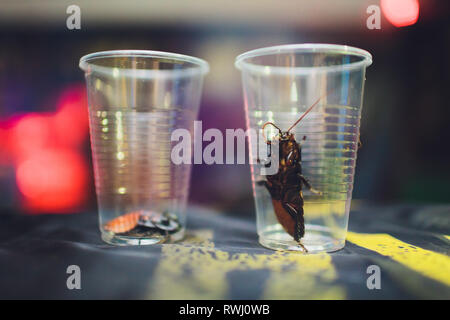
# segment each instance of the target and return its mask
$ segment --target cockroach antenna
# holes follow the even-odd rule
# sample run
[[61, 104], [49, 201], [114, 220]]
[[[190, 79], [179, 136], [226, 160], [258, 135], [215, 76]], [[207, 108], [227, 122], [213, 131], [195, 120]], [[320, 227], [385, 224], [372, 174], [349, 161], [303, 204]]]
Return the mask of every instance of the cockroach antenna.
[[268, 142], [269, 144], [269, 140], [267, 140], [267, 138], [264, 132], [264, 130], [267, 125], [271, 125], [276, 128], [279, 132], [280, 136], [282, 134], [282, 130], [272, 122], [266, 122], [262, 127], [262, 133], [263, 137], [267, 144]]
[[[287, 133], [288, 133], [315, 107], [320, 101], [323, 97], [328, 96], [329, 93], [327, 93], [317, 99], [305, 112], [286, 132]], [[280, 136], [283, 133], [281, 129], [272, 122], [266, 122], [262, 127], [262, 131], [263, 137], [266, 142], [269, 142], [269, 140], [267, 140], [265, 135], [264, 130], [267, 125], [271, 125], [276, 128], [279, 132]]]
[[327, 96], [329, 94], [325, 94], [317, 99], [314, 103], [314, 104], [310, 106], [300, 118], [288, 129], [287, 132], [288, 133], [311, 111], [320, 101], [323, 97]]

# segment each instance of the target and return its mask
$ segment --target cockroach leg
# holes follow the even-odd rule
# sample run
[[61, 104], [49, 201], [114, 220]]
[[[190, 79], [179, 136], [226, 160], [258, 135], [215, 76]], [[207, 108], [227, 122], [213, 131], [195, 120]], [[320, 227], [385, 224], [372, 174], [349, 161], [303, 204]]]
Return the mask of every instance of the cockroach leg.
[[302, 241], [299, 241], [297, 242], [300, 247], [302, 247], [304, 253], [308, 253], [309, 252], [305, 246], [300, 242]]
[[285, 209], [291, 216], [296, 222], [297, 227], [296, 229], [296, 233], [294, 233], [294, 239], [297, 243], [303, 250], [304, 253], [308, 253], [308, 251], [306, 247], [301, 243], [301, 238], [303, 237], [304, 233], [304, 223], [303, 221], [299, 221], [300, 217], [303, 218], [303, 213], [302, 211], [300, 216], [299, 212], [288, 203], [282, 203], [282, 204]]
[[301, 174], [299, 174], [299, 178], [308, 189], [311, 192], [317, 195], [321, 195], [324, 194], [320, 191], [313, 188], [309, 180]]

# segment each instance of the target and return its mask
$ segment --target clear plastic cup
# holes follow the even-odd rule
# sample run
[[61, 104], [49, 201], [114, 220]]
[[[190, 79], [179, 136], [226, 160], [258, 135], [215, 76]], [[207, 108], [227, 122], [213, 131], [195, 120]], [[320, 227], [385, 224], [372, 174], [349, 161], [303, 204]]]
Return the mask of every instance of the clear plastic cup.
[[184, 235], [185, 211], [188, 196], [191, 166], [187, 164], [174, 165], [171, 160], [171, 150], [174, 143], [170, 140], [172, 131], [180, 128], [187, 129], [192, 134], [194, 121], [197, 117], [202, 88], [203, 77], [210, 70], [207, 62], [193, 57], [177, 54], [153, 51], [123, 50], [93, 53], [80, 58], [80, 68], [84, 71], [87, 84], [91, 141], [99, 214], [100, 228], [103, 240], [111, 244], [124, 245], [141, 245], [180, 240]]
[[[253, 155], [258, 152], [250, 151], [253, 190], [256, 208], [259, 242], [266, 247], [278, 250], [293, 250], [313, 252], [329, 252], [344, 248], [352, 195], [355, 164], [357, 153], [362, 102], [366, 67], [372, 63], [372, 56], [366, 51], [348, 46], [324, 44], [300, 44], [264, 48], [247, 52], [236, 58], [236, 67], [241, 70], [247, 122], [249, 128], [259, 131], [266, 122], [272, 122], [283, 131], [287, 131], [305, 112], [309, 107], [317, 103], [311, 110], [290, 132], [294, 134], [295, 141], [301, 144], [301, 172], [317, 192], [310, 191], [300, 179], [292, 178], [290, 190], [294, 190], [283, 200], [275, 201], [264, 183], [269, 177], [261, 174], [262, 160], [258, 163]], [[305, 232], [299, 241], [295, 241], [285, 221], [280, 224], [280, 216], [286, 218], [286, 204], [300, 204], [303, 210]], [[266, 141], [249, 136], [250, 150], [267, 148]], [[279, 132], [274, 126], [266, 125], [265, 133], [271, 141], [275, 141]], [[299, 201], [298, 194], [302, 193], [303, 204]], [[294, 212], [302, 214], [300, 209]], [[292, 187], [293, 180], [297, 185]]]

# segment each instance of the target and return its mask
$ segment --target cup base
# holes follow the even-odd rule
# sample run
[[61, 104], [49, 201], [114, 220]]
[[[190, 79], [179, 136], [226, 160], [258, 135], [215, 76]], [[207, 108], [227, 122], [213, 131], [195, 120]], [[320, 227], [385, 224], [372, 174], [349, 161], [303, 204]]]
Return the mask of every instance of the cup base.
[[184, 229], [179, 231], [168, 236], [163, 235], [151, 237], [141, 237], [123, 236], [103, 231], [101, 233], [101, 237], [103, 241], [109, 244], [120, 246], [127, 246], [146, 245], [150, 245], [166, 243], [174, 242], [182, 240], [184, 237]]
[[[338, 239], [332, 236], [330, 229], [322, 226], [307, 224], [305, 236], [302, 240], [302, 243], [310, 253], [333, 252], [342, 249], [345, 245], [345, 239]], [[294, 241], [292, 237], [285, 232], [281, 225], [277, 224], [278, 225], [271, 226], [265, 229], [259, 236], [259, 243], [266, 248], [274, 250], [287, 251], [299, 251], [304, 252], [304, 248]]]

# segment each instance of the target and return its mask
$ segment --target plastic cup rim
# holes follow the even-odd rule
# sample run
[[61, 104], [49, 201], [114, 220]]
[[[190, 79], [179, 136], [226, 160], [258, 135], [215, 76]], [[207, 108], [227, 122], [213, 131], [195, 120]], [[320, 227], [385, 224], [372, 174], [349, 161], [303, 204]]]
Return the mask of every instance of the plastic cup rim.
[[[120, 78], [123, 77], [129, 77], [145, 79], [160, 78], [171, 78], [190, 77], [198, 75], [206, 75], [209, 71], [209, 64], [205, 60], [191, 56], [169, 52], [146, 50], [137, 50], [129, 49], [127, 50], [113, 50], [96, 52], [85, 55], [80, 58], [79, 67], [87, 74], [94, 72], [107, 76]], [[143, 69], [135, 69], [101, 66], [93, 64], [92, 61], [104, 58], [113, 58], [115, 57], [130, 57], [153, 58], [162, 58], [171, 59], [175, 61], [186, 62], [193, 64], [194, 66], [181, 69], [173, 70]]]
[[[370, 66], [372, 63], [372, 55], [367, 51], [359, 48], [346, 45], [328, 44], [305, 43], [303, 44], [292, 44], [266, 47], [248, 51], [237, 56], [235, 62], [235, 67], [240, 70], [269, 76], [272, 75], [304, 75], [319, 72], [337, 72], [348, 71]], [[338, 65], [328, 66], [294, 67], [270, 66], [252, 63], [245, 61], [251, 58], [290, 52], [316, 52], [345, 54], [357, 56], [362, 58], [362, 60], [350, 63]]]

